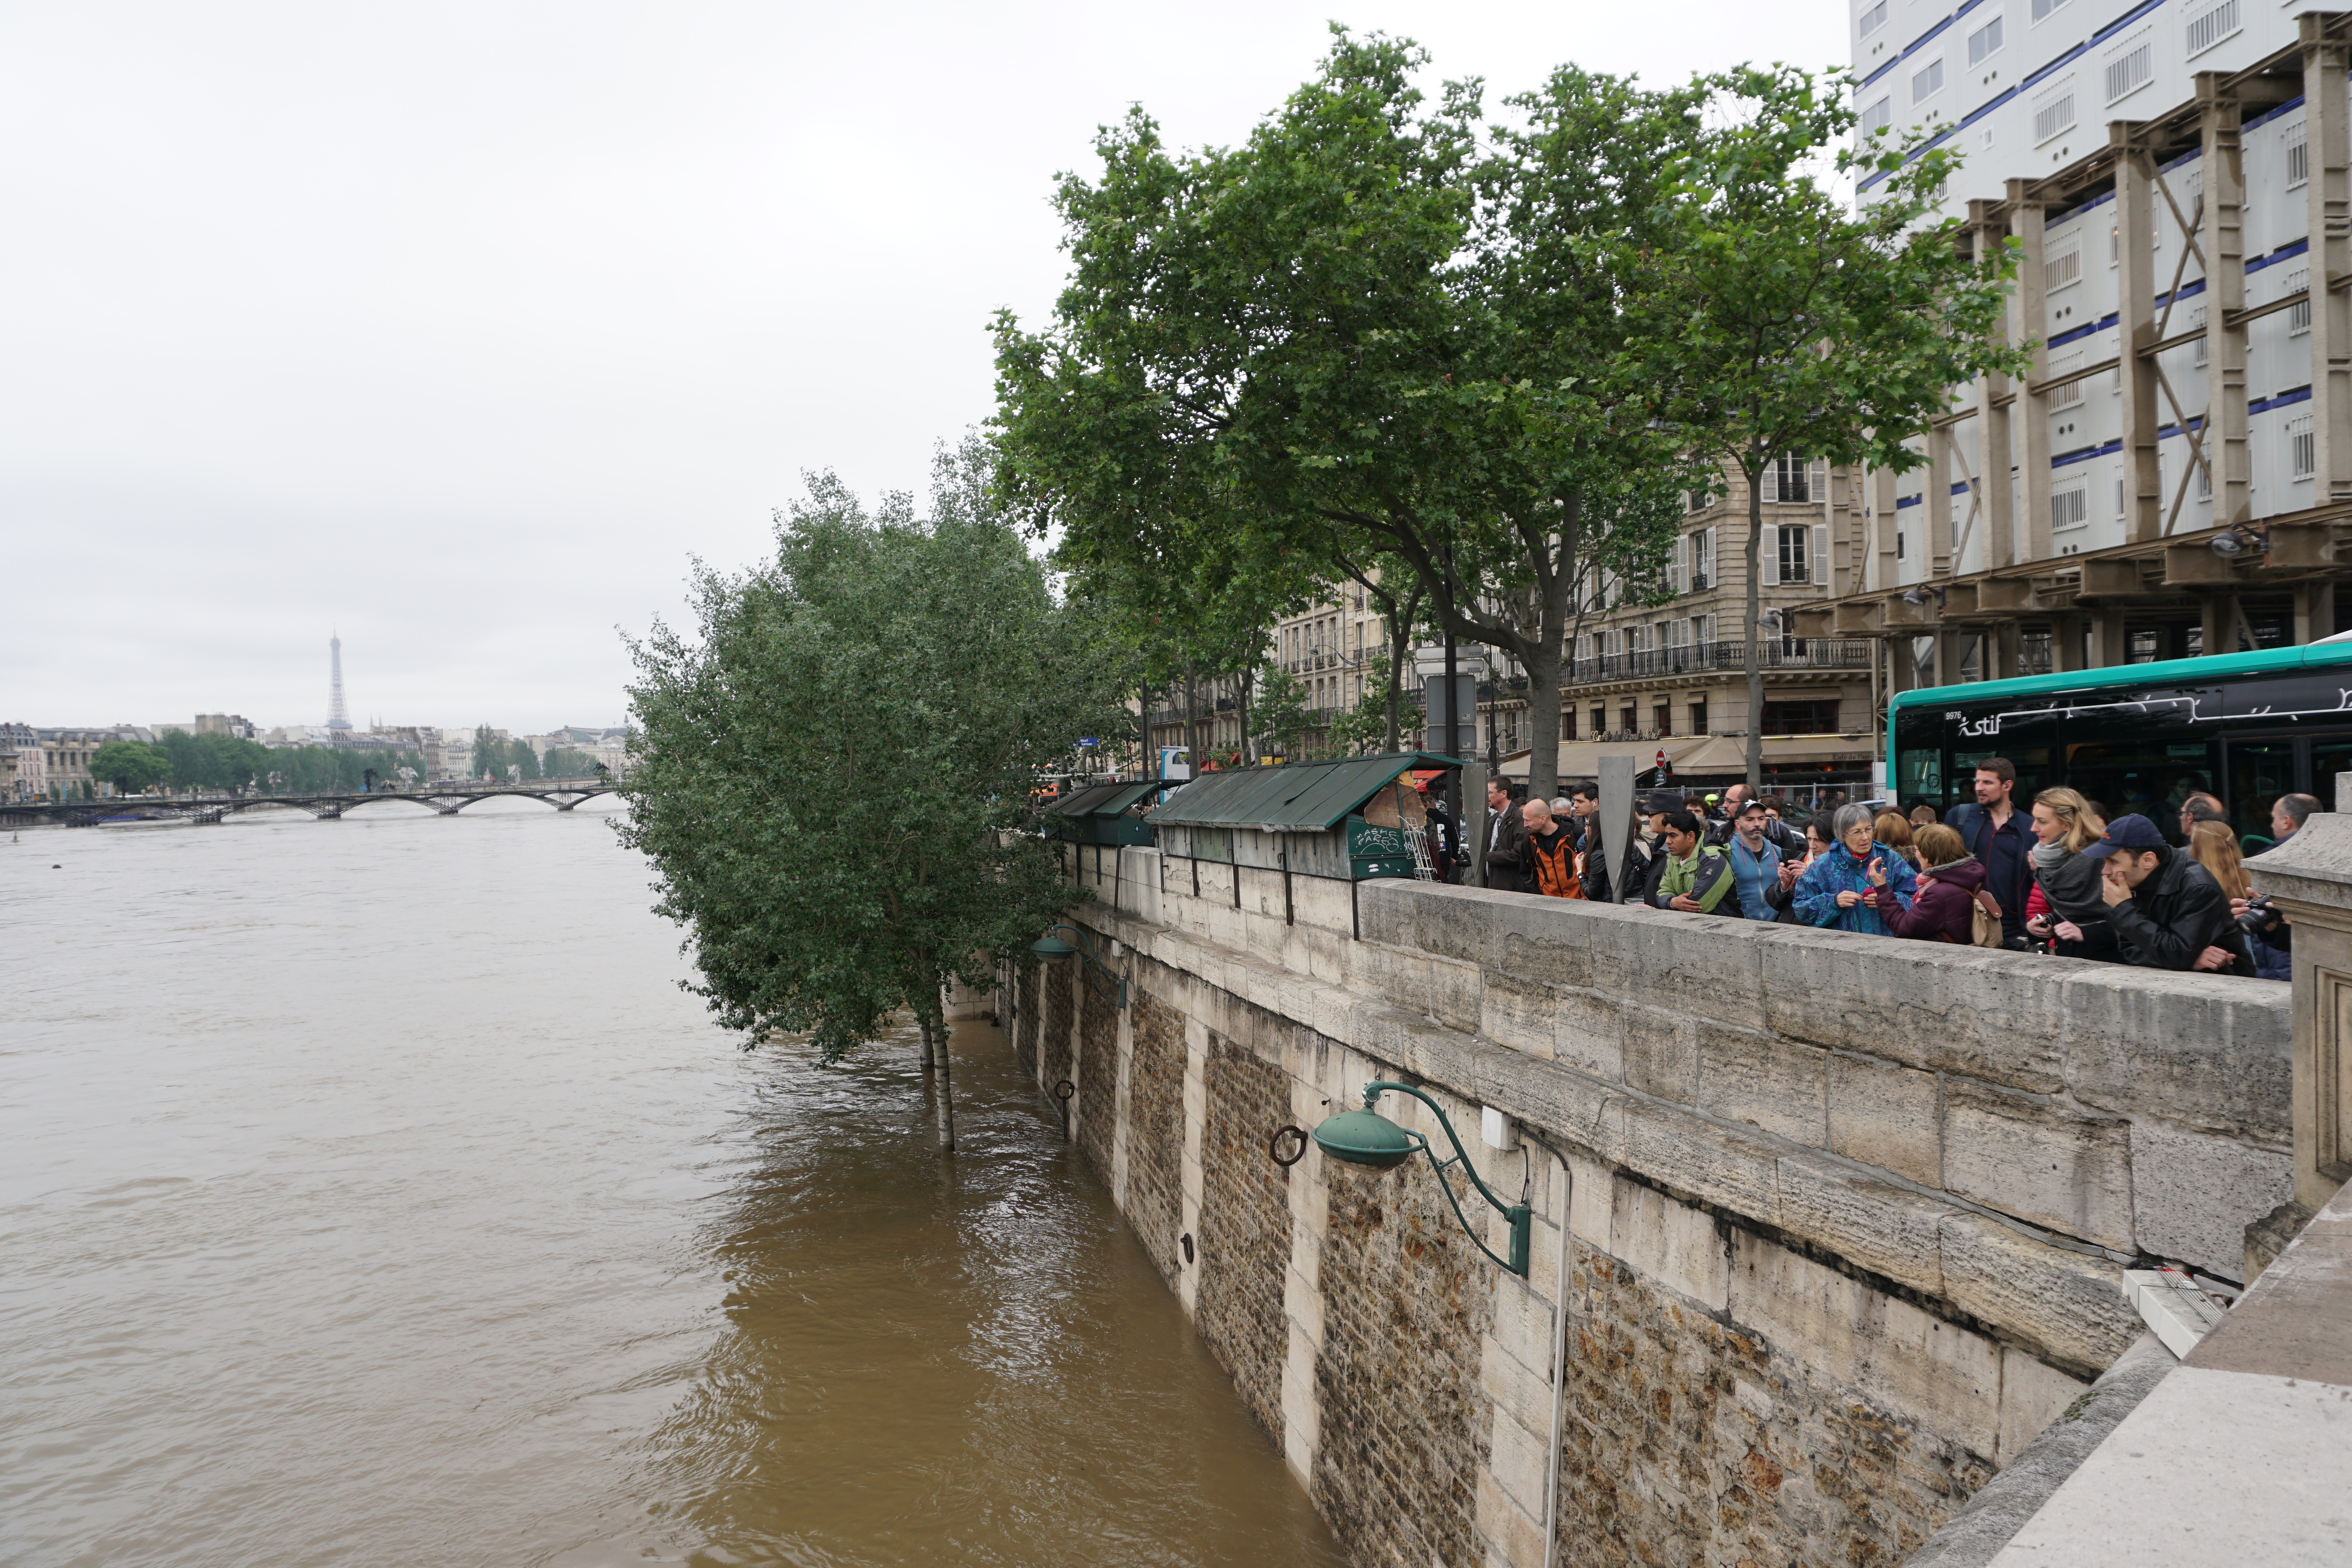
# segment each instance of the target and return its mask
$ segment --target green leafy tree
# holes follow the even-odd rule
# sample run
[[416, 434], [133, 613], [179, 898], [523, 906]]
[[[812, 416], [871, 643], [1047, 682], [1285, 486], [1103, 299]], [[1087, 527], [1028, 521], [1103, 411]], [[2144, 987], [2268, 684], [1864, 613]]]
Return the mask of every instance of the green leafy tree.
[[2013, 248], [1975, 261], [1958, 254], [1952, 220], [1935, 215], [1943, 188], [1958, 160], [1951, 151], [1880, 135], [1860, 151], [1836, 153], [1842, 169], [1887, 176], [1873, 204], [1858, 212], [1804, 173], [1846, 142], [1855, 120], [1840, 83], [1780, 66], [1736, 70], [1708, 81], [1722, 128], [1672, 165], [1675, 241], [1662, 250], [1657, 329], [1632, 342], [1625, 362], [1674, 392], [1665, 413], [1694, 451], [1736, 466], [1748, 485], [1745, 635], [1748, 710], [1747, 770], [1750, 788], [1761, 788], [1763, 680], [1759, 655], [1762, 476], [1783, 455], [1908, 470], [1927, 460], [1906, 444], [1948, 408], [1952, 387], [1985, 371], [2021, 373], [2027, 353], [1992, 340], [2016, 267]]
[[551, 747], [544, 759], [542, 767], [543, 777], [550, 779], [579, 779], [594, 777], [597, 766], [595, 759], [587, 752], [567, 747]]
[[929, 517], [896, 494], [871, 513], [831, 475], [809, 476], [806, 497], [779, 518], [775, 560], [738, 578], [699, 570], [694, 580], [695, 638], [659, 626], [632, 651], [639, 675], [630, 693], [641, 736], [619, 831], [655, 864], [661, 912], [686, 926], [703, 995], [720, 1023], [755, 1045], [781, 1033], [806, 1033], [828, 1060], [873, 1037], [895, 1009], [911, 1009], [929, 1037], [943, 1034], [941, 988], [952, 977], [982, 986], [1000, 959], [1017, 957], [1080, 896], [1036, 828], [1032, 793], [1041, 775], [1070, 768], [1078, 737], [1118, 732], [1122, 722], [1102, 627], [1055, 601], [1043, 570], [988, 497], [986, 450], [970, 442], [937, 460]]
[[1475, 85], [1451, 85], [1431, 104], [1410, 83], [1425, 57], [1410, 44], [1337, 31], [1323, 69], [1234, 150], [1173, 154], [1140, 110], [1101, 137], [1099, 178], [1066, 177], [1058, 192], [1074, 270], [1046, 332], [1027, 334], [1008, 315], [998, 318], [999, 417], [1012, 491], [1063, 528], [1066, 550], [1117, 552], [1151, 528], [1246, 576], [1268, 561], [1293, 560], [1327, 578], [1349, 562], [1386, 557], [1423, 588], [1430, 618], [1447, 635], [1506, 651], [1531, 674], [1537, 788], [1554, 787], [1561, 652], [1609, 570], [1602, 545], [1614, 538], [1622, 567], [1664, 559], [1685, 458], [1654, 418], [1660, 390], [1630, 369], [1622, 349], [1654, 277], [1664, 168], [1700, 134], [1696, 89], [1659, 94], [1568, 68], [1523, 101], [1527, 130], [1485, 132]]
[[1355, 707], [1339, 714], [1329, 727], [1330, 744], [1335, 754], [1342, 757], [1365, 755], [1398, 749], [1395, 743], [1388, 738], [1397, 728], [1398, 718], [1392, 693], [1367, 684]]
[[119, 791], [137, 794], [173, 777], [170, 757], [161, 749], [141, 742], [117, 739], [102, 743], [92, 755], [88, 768], [92, 778], [113, 785]]

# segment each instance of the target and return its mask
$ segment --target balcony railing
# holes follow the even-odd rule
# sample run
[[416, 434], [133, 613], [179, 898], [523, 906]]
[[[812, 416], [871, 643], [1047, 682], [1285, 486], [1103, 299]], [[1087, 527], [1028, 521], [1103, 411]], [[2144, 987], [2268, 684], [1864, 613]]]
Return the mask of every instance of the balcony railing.
[[[1742, 671], [1746, 665], [1746, 643], [1738, 642], [1713, 642], [1574, 660], [1563, 675], [1563, 684], [1580, 685], [1676, 674]], [[1759, 645], [1759, 666], [1766, 669], [1868, 669], [1874, 644], [1866, 640], [1801, 638], [1767, 641]]]

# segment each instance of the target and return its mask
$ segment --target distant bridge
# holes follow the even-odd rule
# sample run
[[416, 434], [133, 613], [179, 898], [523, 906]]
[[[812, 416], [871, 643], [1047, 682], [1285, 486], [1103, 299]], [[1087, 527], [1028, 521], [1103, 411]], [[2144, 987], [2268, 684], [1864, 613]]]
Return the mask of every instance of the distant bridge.
[[295, 794], [212, 795], [182, 797], [121, 796], [98, 800], [0, 804], [0, 825], [23, 826], [48, 822], [75, 827], [136, 821], [218, 823], [232, 814], [265, 808], [299, 810], [320, 821], [338, 820], [357, 807], [383, 802], [412, 802], [442, 815], [453, 815], [478, 800], [512, 796], [546, 802], [565, 812], [590, 799], [614, 792], [615, 786], [608, 778], [537, 780], [527, 783], [449, 784], [402, 790], [343, 791]]

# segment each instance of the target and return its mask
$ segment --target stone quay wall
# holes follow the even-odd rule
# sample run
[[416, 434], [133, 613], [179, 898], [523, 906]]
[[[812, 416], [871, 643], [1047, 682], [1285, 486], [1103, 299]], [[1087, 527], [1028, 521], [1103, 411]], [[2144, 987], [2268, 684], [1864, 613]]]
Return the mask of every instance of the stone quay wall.
[[[1360, 1563], [1541, 1564], [1556, 1270], [1569, 1248], [1568, 1344], [1559, 1522], [1563, 1563], [1894, 1564], [1907, 1557], [2140, 1335], [2117, 1271], [2151, 1256], [2241, 1278], [2243, 1230], [2288, 1193], [2290, 1020], [2286, 988], [1397, 881], [1352, 884], [1128, 849], [1077, 860], [1096, 952], [1129, 983], [1129, 1006], [1089, 1005], [1077, 956], [1009, 974], [1000, 998], [1045, 1089], [1066, 1080], [1071, 1129], [1254, 1414]], [[1269, 1138], [1353, 1105], [1373, 1078], [1414, 1082], [1443, 1103], [1490, 1186], [1526, 1197], [1536, 1214], [1530, 1277], [1500, 1270], [1463, 1234], [1424, 1160], [1378, 1172], [1306, 1155], [1286, 1168], [1269, 1157]], [[1479, 1109], [1495, 1107], [1565, 1155], [1482, 1146]], [[1433, 1116], [1394, 1094], [1381, 1111], [1444, 1145]]]

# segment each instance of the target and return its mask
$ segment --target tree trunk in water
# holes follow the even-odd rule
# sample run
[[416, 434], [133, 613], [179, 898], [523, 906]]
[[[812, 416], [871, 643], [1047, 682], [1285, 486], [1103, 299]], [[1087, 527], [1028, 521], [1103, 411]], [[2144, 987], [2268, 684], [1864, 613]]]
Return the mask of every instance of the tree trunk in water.
[[948, 1030], [943, 1021], [936, 1027], [927, 1020], [924, 1026], [927, 1050], [935, 1056], [940, 1146], [943, 1152], [952, 1152], [955, 1146], [955, 1137], [950, 1061], [948, 1048]]
[[931, 1025], [927, 1019], [919, 1019], [919, 1026], [920, 1032], [920, 1047], [921, 1070], [927, 1077], [933, 1071], [933, 1047]]
[[1763, 685], [1759, 643], [1760, 619], [1761, 474], [1764, 465], [1761, 459], [1752, 462], [1748, 476], [1748, 527], [1746, 552], [1747, 584], [1746, 588], [1744, 662], [1748, 710], [1747, 728], [1746, 762], [1747, 783], [1752, 794], [1760, 795]]

